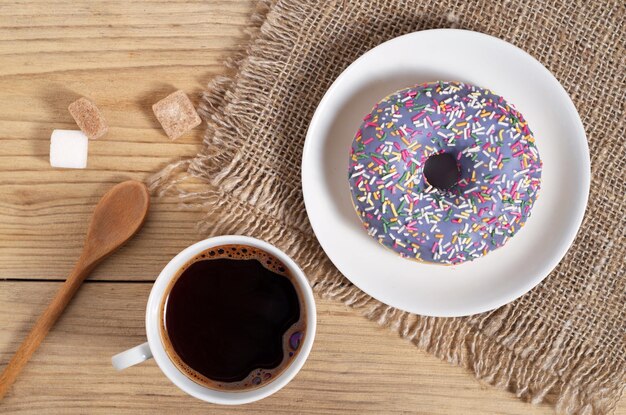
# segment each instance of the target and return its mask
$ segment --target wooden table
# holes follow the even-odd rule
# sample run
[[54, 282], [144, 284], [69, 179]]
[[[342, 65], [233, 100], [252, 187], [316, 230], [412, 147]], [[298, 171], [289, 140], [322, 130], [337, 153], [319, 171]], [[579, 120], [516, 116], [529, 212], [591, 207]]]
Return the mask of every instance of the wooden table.
[[[89, 216], [99, 197], [115, 183], [127, 178], [143, 179], [173, 160], [194, 154], [200, 147], [202, 128], [173, 143], [164, 135], [151, 111], [152, 104], [178, 87], [195, 96], [214, 75], [226, 72], [223, 62], [244, 38], [243, 32], [252, 9], [252, 1], [56, 1], [34, 1], [0, 2], [0, 365], [4, 365], [77, 259]], [[179, 211], [173, 198], [155, 199], [148, 223], [136, 238], [106, 262], [87, 281], [0, 406], [1, 413], [172, 413], [184, 408], [185, 413], [320, 413], [541, 414], [553, 412], [549, 405], [532, 406], [516, 399], [512, 394], [479, 383], [464, 370], [434, 358], [337, 303], [318, 299], [318, 332], [313, 351], [302, 372], [284, 390], [260, 402], [236, 408], [219, 407], [195, 400], [173, 387], [152, 361], [119, 373], [111, 367], [109, 356], [144, 341], [144, 308], [153, 279], [173, 255], [199, 238], [194, 228], [198, 211]], [[52, 129], [76, 129], [66, 106], [80, 95], [90, 96], [101, 107], [111, 127], [107, 137], [90, 143], [88, 168], [84, 170], [51, 169], [48, 162], [49, 140]], [[626, 405], [622, 404], [617, 413], [626, 414]]]

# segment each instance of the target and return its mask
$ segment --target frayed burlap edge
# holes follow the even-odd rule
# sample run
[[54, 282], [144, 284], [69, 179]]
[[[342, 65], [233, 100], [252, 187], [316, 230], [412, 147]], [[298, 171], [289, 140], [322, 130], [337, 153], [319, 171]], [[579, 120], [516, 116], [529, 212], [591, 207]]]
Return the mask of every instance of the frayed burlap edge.
[[252, 13], [249, 26], [244, 32], [244, 39], [238, 51], [226, 61], [225, 65], [231, 75], [220, 75], [213, 78], [208, 84], [201, 96], [198, 111], [206, 125], [202, 152], [193, 158], [180, 160], [170, 164], [147, 180], [151, 190], [159, 195], [174, 193], [181, 197], [183, 203], [194, 203], [192, 200], [205, 204], [204, 198], [214, 194], [215, 190], [201, 191], [188, 191], [186, 186], [191, 179], [199, 179], [203, 182], [218, 186], [224, 177], [229, 174], [231, 169], [223, 169], [225, 164], [232, 165], [241, 158], [236, 148], [229, 144], [228, 136], [235, 132], [224, 116], [224, 108], [235, 98], [231, 88], [239, 79], [240, 68], [254, 47], [253, 41], [259, 33], [275, 0], [261, 0], [256, 3], [256, 10]]
[[[464, 367], [485, 383], [510, 391], [523, 400], [535, 403], [546, 401], [555, 404], [558, 413], [569, 414], [611, 413], [624, 390], [624, 385], [611, 374], [609, 361], [598, 364], [580, 352], [571, 372], [566, 375], [551, 370], [562, 358], [556, 353], [540, 367], [532, 360], [532, 350], [506, 347], [512, 320], [519, 326], [535, 324], [531, 334], [538, 335], [545, 333], [543, 325], [520, 313], [510, 304], [491, 312], [464, 318], [435, 318], [418, 316], [392, 308], [368, 296], [344, 278], [321, 251], [318, 243], [311, 231], [304, 211], [274, 212], [270, 203], [264, 204], [270, 194], [294, 191], [287, 189], [276, 190], [277, 179], [261, 174], [255, 176], [239, 174], [237, 167], [243, 155], [229, 138], [242, 133], [225, 113], [231, 104], [243, 98], [235, 89], [242, 89], [248, 94], [263, 93], [258, 87], [249, 83], [252, 79], [242, 79], [241, 74], [251, 65], [258, 81], [262, 83], [265, 75], [276, 77], [271, 71], [281, 71], [279, 67], [249, 60], [254, 51], [262, 50], [268, 54], [281, 53], [282, 49], [272, 50], [273, 43], [280, 44], [284, 39], [278, 38], [278, 33], [296, 32], [304, 10], [273, 10], [275, 0], [259, 1], [247, 33], [248, 46], [226, 63], [234, 75], [216, 77], [208, 86], [202, 97], [200, 112], [207, 125], [203, 151], [194, 158], [173, 163], [149, 179], [150, 190], [159, 195], [177, 194], [183, 206], [202, 206], [211, 218], [220, 217], [219, 223], [213, 223], [208, 216], [199, 225], [199, 231], [206, 236], [225, 234], [246, 234], [261, 238], [280, 247], [300, 265], [308, 276], [314, 291], [323, 297], [343, 302], [367, 318], [395, 332], [421, 349], [453, 364]], [[544, 341], [546, 345], [551, 341], [566, 343], [566, 335], [557, 333]], [[286, 218], [292, 223], [304, 224], [301, 229], [288, 228], [278, 218]], [[239, 187], [242, 183], [257, 190], [252, 194]], [[198, 191], [197, 181], [204, 183]], [[290, 197], [288, 193], [278, 197]]]

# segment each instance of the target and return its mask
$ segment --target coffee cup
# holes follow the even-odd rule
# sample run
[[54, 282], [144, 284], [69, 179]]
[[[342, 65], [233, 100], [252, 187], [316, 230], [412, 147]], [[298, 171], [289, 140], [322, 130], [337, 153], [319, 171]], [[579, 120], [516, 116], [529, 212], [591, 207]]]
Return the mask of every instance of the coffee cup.
[[[146, 326], [147, 342], [113, 356], [112, 363], [117, 370], [123, 370], [153, 357], [161, 371], [181, 390], [199, 399], [212, 403], [232, 405], [254, 402], [275, 393], [289, 383], [303, 366], [311, 350], [316, 330], [316, 309], [312, 290], [304, 274], [293, 260], [279, 249], [268, 243], [251, 237], [230, 235], [211, 238], [198, 242], [179, 253], [164, 268], [156, 280], [149, 295], [146, 311]], [[253, 284], [260, 287], [259, 302], [263, 317], [249, 326], [268, 324], [267, 329], [258, 327], [254, 339], [279, 329], [285, 331], [285, 337], [279, 360], [268, 360], [267, 353], [259, 354], [259, 367], [250, 366], [250, 373], [235, 379], [223, 379], [222, 373], [228, 373], [228, 358], [236, 367], [238, 350], [255, 353], [254, 348], [229, 350], [230, 355], [224, 358], [219, 347], [214, 346], [220, 377], [214, 382], [209, 352], [202, 368], [194, 367], [193, 355], [188, 360], [189, 366], [184, 362], [191, 351], [184, 348], [184, 343], [199, 343], [183, 337], [172, 340], [168, 336], [194, 336], [184, 323], [185, 314], [176, 310], [177, 318], [170, 318], [175, 327], [169, 327], [165, 322], [168, 309], [175, 306], [175, 298], [170, 298], [177, 292], [183, 292], [178, 286], [184, 287], [195, 276], [223, 278], [218, 287], [227, 287], [234, 279], [223, 268], [233, 261], [245, 259], [250, 267], [256, 266]], [[280, 304], [298, 304], [298, 315], [274, 325], [272, 319], [277, 319], [276, 313], [280, 313], [280, 307], [271, 304], [273, 294], [278, 297]], [[198, 268], [209, 263], [218, 266], [217, 260], [221, 261], [221, 268], [217, 268], [214, 275], [206, 271], [200, 276]], [[245, 320], [249, 314], [228, 310], [236, 314], [238, 327], [246, 327]], [[216, 304], [206, 304], [202, 311], [216, 315], [210, 307]], [[251, 255], [263, 260], [261, 265], [254, 264], [259, 261], [248, 259]], [[210, 343], [212, 339], [205, 332], [201, 337]], [[231, 290], [223, 295], [238, 296], [237, 292]], [[241, 357], [253, 362], [256, 355]], [[202, 326], [202, 322], [194, 321], [194, 326]], [[242, 264], [238, 264], [238, 273], [242, 272]], [[290, 284], [286, 284], [283, 277], [288, 277]], [[229, 339], [221, 339], [219, 345], [223, 344]], [[270, 338], [268, 344], [278, 344]], [[185, 284], [177, 282], [186, 278]], [[275, 314], [268, 314], [267, 308]], [[195, 299], [191, 299], [197, 303], [203, 303]], [[239, 371], [248, 366], [242, 365]], [[189, 307], [181, 306], [184, 311]]]

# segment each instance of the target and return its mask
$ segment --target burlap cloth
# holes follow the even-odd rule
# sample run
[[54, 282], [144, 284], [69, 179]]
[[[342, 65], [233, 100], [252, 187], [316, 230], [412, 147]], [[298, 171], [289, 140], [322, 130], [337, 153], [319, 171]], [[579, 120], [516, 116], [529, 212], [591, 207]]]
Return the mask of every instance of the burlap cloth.
[[[275, 244], [300, 263], [318, 294], [341, 301], [378, 323], [389, 327], [424, 350], [473, 372], [478, 379], [511, 391], [524, 400], [553, 402], [559, 413], [605, 414], [613, 410], [626, 384], [626, 323], [625, 238], [626, 150], [624, 142], [626, 77], [624, 20], [626, 7], [623, 1], [497, 1], [426, 0], [342, 1], [288, 0], [261, 2], [251, 21], [249, 46], [231, 61], [231, 75], [213, 80], [203, 97], [202, 114], [208, 125], [203, 152], [193, 159], [172, 164], [152, 179], [152, 188], [179, 193], [184, 205], [199, 205], [221, 221], [204, 221], [200, 226], [204, 235], [232, 233], [252, 235]], [[512, 43], [529, 52], [551, 70], [571, 96], [581, 116], [588, 136], [592, 163], [591, 193], [585, 219], [573, 247], [552, 274], [539, 286], [515, 302], [494, 311], [465, 318], [426, 318], [400, 311], [376, 301], [352, 285], [331, 264], [316, 241], [306, 215], [301, 191], [300, 170], [303, 143], [310, 119], [323, 94], [345, 67], [367, 50], [398, 35], [419, 30], [443, 27], [457, 27], [491, 34]]]

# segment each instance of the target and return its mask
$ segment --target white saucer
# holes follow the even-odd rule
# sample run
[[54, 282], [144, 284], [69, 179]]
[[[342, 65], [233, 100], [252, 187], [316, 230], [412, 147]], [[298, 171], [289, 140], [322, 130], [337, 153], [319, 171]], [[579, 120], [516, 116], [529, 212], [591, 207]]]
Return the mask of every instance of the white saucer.
[[[336, 80], [322, 99], [311, 122], [305, 143], [302, 165], [303, 192], [308, 215], [319, 242], [336, 267], [353, 283], [368, 294], [389, 305], [418, 314], [433, 316], [463, 316], [491, 310], [518, 298], [543, 280], [560, 261], [572, 243], [583, 218], [588, 196], [590, 179], [590, 161], [586, 137], [581, 120], [569, 96], [550, 72], [527, 53], [504, 41], [484, 34], [463, 30], [439, 29], [413, 33], [389, 41], [367, 52], [347, 68]], [[455, 266], [431, 265], [404, 259], [379, 244], [366, 233], [353, 209], [347, 177], [349, 147], [362, 119], [381, 98], [394, 91], [422, 81], [453, 80], [469, 82], [492, 90], [514, 104], [525, 117], [534, 133], [544, 167], [539, 198], [526, 225], [503, 247], [475, 261]]]

